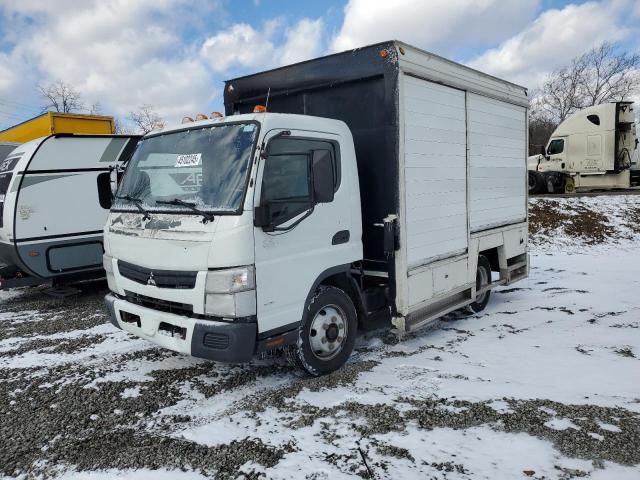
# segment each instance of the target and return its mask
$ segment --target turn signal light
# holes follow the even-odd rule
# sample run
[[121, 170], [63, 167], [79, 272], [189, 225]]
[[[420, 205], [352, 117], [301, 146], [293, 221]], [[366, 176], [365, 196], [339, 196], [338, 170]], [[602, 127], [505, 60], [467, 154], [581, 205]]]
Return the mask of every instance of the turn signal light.
[[208, 118], [206, 114], [200, 113], [196, 115], [195, 120], [198, 121], [203, 120], [207, 120]]
[[215, 111], [211, 113], [210, 118], [221, 118], [225, 116], [221, 113], [221, 112]]
[[182, 118], [182, 124], [194, 122], [194, 119], [192, 117], [186, 116]]
[[256, 105], [253, 110], [253, 113], [264, 113], [267, 111], [265, 106], [263, 105]]

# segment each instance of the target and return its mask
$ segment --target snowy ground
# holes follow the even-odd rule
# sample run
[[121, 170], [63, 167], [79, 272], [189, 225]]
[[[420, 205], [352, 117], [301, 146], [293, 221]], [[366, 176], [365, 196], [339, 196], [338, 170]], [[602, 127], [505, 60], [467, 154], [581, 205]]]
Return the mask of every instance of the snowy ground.
[[489, 306], [480, 316], [445, 318], [438, 327], [412, 335], [396, 344], [386, 342], [383, 330], [364, 334], [350, 363], [338, 373], [317, 379], [305, 378], [283, 358], [257, 360], [250, 365], [236, 366], [213, 364], [173, 354], [112, 328], [105, 320], [101, 302], [104, 284], [88, 288], [77, 300], [55, 301], [34, 290], [3, 296], [0, 311], [0, 476], [86, 479], [310, 478], [445, 479], [639, 479], [640, 473], [640, 256], [637, 252], [640, 230], [636, 196], [532, 201], [531, 278], [494, 292]]

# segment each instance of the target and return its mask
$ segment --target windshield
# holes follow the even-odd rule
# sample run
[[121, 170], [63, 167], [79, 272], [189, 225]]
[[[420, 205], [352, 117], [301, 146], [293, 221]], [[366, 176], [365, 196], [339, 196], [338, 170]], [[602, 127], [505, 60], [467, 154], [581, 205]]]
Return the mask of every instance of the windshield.
[[251, 154], [257, 134], [257, 126], [251, 122], [243, 124], [223, 125], [180, 131], [146, 138], [141, 141], [128, 164], [126, 173], [115, 200], [114, 209], [138, 211], [136, 204], [151, 212], [155, 210], [192, 212], [193, 209], [179, 203], [187, 202], [201, 210], [212, 212], [234, 212], [240, 209], [244, 194]]

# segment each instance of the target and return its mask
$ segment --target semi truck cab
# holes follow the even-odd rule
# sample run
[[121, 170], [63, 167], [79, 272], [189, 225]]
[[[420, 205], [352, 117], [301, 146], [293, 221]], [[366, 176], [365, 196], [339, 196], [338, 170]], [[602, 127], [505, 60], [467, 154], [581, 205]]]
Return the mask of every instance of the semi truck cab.
[[572, 115], [563, 121], [552, 134], [546, 146], [541, 153], [528, 158], [529, 193], [573, 193], [577, 190], [585, 191], [595, 189], [627, 188], [638, 181], [638, 167], [634, 161], [637, 148], [637, 140], [633, 102], [615, 102], [586, 108]]

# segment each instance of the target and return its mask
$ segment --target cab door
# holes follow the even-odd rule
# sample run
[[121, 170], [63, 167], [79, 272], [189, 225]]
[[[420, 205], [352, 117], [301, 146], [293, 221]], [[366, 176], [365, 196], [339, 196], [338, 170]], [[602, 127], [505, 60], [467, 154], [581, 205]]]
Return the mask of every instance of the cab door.
[[[254, 226], [258, 328], [260, 333], [269, 335], [295, 328], [302, 317], [305, 302], [318, 276], [326, 270], [349, 261], [344, 246], [348, 244], [348, 233], [336, 234], [347, 231], [350, 218], [347, 194], [340, 184], [340, 144], [338, 135], [294, 131], [272, 131], [267, 138], [267, 147], [260, 161], [254, 198], [255, 214], [263, 226]], [[314, 161], [322, 157], [329, 160], [333, 189], [332, 198], [314, 199]]]
[[566, 161], [567, 139], [566, 137], [561, 137], [559, 138], [552, 138], [549, 143], [547, 149], [547, 163], [548, 165], [545, 171], [563, 171], [567, 165]]

